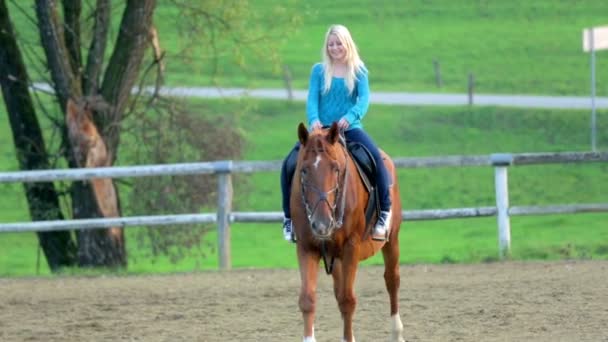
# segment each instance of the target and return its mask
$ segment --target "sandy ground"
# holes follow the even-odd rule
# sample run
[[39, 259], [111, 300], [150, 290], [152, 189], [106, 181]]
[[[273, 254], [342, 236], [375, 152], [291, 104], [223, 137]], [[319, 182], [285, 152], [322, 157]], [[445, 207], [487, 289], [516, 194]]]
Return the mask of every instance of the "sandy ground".
[[[152, 276], [73, 278], [75, 277], [0, 279], [0, 341], [301, 341], [301, 318], [297, 305], [299, 278], [296, 270], [233, 270], [235, 271]], [[608, 262], [587, 261], [581, 262], [531, 263], [500, 263], [476, 265], [429, 265], [403, 266], [400, 305], [406, 341], [608, 341]], [[381, 267], [365, 267], [360, 270], [357, 281], [358, 306], [355, 318], [355, 336], [358, 341], [387, 341], [389, 325], [388, 299], [384, 288]], [[316, 336], [319, 341], [339, 341], [341, 336], [341, 321], [331, 289], [331, 277], [320, 275]]]

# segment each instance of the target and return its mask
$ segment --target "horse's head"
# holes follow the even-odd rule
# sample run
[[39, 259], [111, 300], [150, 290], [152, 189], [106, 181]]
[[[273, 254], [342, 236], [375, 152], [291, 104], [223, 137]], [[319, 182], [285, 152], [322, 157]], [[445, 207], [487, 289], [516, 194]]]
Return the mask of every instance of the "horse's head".
[[317, 130], [309, 133], [304, 124], [300, 123], [297, 131], [302, 148], [299, 171], [302, 201], [313, 235], [320, 239], [330, 239], [334, 231], [341, 227], [344, 214], [345, 193], [347, 163], [347, 154], [345, 148], [340, 142], [341, 138], [337, 124], [335, 122], [329, 129]]

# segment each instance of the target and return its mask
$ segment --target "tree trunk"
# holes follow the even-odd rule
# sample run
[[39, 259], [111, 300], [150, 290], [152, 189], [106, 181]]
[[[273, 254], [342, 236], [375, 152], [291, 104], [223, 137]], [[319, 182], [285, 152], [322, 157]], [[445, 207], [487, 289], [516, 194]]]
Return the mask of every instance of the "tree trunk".
[[[78, 247], [78, 262], [80, 267], [95, 267], [99, 266], [116, 267], [123, 267], [127, 266], [125, 246], [124, 241], [123, 230], [119, 228], [114, 228], [110, 229], [92, 229], [80, 231], [77, 235]], [[90, 185], [83, 182], [78, 182], [74, 184], [72, 191], [72, 197], [73, 201], [81, 201], [75, 209], [82, 210], [87, 213], [87, 217], [102, 217], [92, 189]], [[78, 217], [77, 212], [73, 216]]]
[[[27, 74], [21, 53], [17, 45], [7, 8], [4, 0], [0, 0], [0, 56], [0, 83], [11, 126], [13, 138], [20, 170], [50, 169], [42, 133], [35, 112], [32, 100], [29, 94]], [[63, 267], [75, 265], [76, 256], [76, 247], [69, 231], [41, 232], [37, 233], [39, 241], [47, 260], [50, 269], [54, 272]], [[59, 204], [58, 195], [52, 182], [43, 183], [24, 183], [30, 214], [33, 220], [52, 220], [63, 219]]]
[[[63, 26], [59, 22], [59, 15], [57, 11], [56, 2], [52, 0], [36, 0], [36, 11], [39, 24], [39, 29], [42, 43], [55, 88], [56, 95], [63, 111], [67, 112], [67, 103], [69, 99], [79, 102], [83, 102], [82, 78], [87, 76], [82, 75], [81, 58], [76, 46], [80, 44], [80, 31], [77, 18], [81, 12], [80, 2], [70, 4], [64, 3], [65, 26], [70, 32], [64, 35]], [[87, 230], [77, 231], [78, 249], [78, 265], [83, 266], [96, 266], [119, 267], [127, 265], [123, 233], [121, 228], [109, 229], [100, 228], [95, 230]], [[74, 218], [89, 218], [104, 217], [91, 187], [92, 182], [82, 182], [78, 181], [73, 183], [71, 191], [73, 214]], [[74, 156], [74, 148], [71, 144], [66, 129], [62, 135], [65, 148], [65, 156], [71, 168], [79, 167]], [[108, 1], [98, 1], [97, 8], [100, 14], [96, 19], [96, 25], [109, 25], [108, 15], [109, 5]], [[105, 46], [105, 33], [108, 27], [97, 27], [103, 33], [94, 37], [98, 42], [95, 49], [89, 53], [103, 53]], [[104, 59], [103, 55], [89, 56], [88, 60], [101, 65], [100, 61]], [[95, 89], [88, 89], [92, 85], [88, 79], [85, 83], [91, 96], [96, 94]], [[98, 66], [93, 66], [93, 75]], [[110, 180], [110, 187], [115, 188]]]
[[[66, 116], [65, 120], [68, 128], [68, 134], [74, 158], [78, 167], [90, 168], [95, 167], [104, 167], [110, 165], [106, 146], [92, 119], [92, 113], [88, 102], [78, 103], [69, 98], [66, 108]], [[91, 265], [126, 266], [123, 229], [119, 227], [112, 227], [106, 230], [102, 229], [92, 232], [79, 232], [79, 246], [86, 246], [86, 248], [79, 248], [79, 258], [81, 265], [86, 266]], [[82, 210], [89, 215], [95, 214], [100, 217], [120, 217], [117, 193], [111, 178], [95, 178], [82, 183], [75, 183], [72, 198], [78, 203], [74, 206], [75, 210]], [[92, 196], [94, 201], [85, 201]], [[73, 216], [78, 216], [79, 212], [75, 212]], [[84, 201], [78, 201], [81, 196]]]
[[[131, 95], [131, 90], [137, 79], [145, 50], [149, 43], [149, 30], [152, 24], [152, 16], [156, 4], [156, 0], [129, 0], [124, 11], [115, 48], [108, 64], [100, 91], [104, 101], [110, 105], [103, 108], [93, 108], [95, 123], [99, 130], [106, 145], [109, 161], [108, 165], [112, 165], [116, 158], [119, 144], [121, 123], [126, 106]], [[93, 230], [80, 232], [78, 237], [79, 245], [79, 257], [81, 265], [89, 265], [94, 262], [102, 262], [106, 265], [126, 265], [126, 255], [122, 230], [113, 229], [107, 230]], [[90, 188], [85, 189], [81, 188], [73, 193], [74, 199], [82, 197], [90, 200], [93, 193]], [[91, 208], [79, 208], [91, 215]], [[98, 60], [89, 55], [89, 62]], [[90, 54], [94, 52], [92, 44]]]
[[97, 94], [100, 75], [102, 71], [104, 58], [107, 42], [107, 38], [110, 20], [110, 11], [111, 7], [110, 0], [97, 0], [97, 2], [94, 19], [94, 25], [92, 38], [90, 43], [85, 71], [83, 75], [83, 91], [86, 96], [94, 95]]
[[55, 92], [62, 110], [64, 111], [68, 98], [73, 97], [79, 98], [81, 95], [79, 80], [72, 72], [72, 68], [70, 62], [70, 55], [67, 49], [63, 33], [62, 27], [59, 23], [55, 0], [36, 0], [36, 12], [39, 25], [40, 39], [43, 46], [47, 62], [54, 85]]

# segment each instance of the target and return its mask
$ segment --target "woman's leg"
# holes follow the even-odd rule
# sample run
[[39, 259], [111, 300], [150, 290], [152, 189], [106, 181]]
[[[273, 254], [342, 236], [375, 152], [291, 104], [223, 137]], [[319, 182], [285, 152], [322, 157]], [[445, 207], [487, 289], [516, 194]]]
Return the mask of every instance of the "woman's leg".
[[296, 166], [298, 152], [301, 144], [298, 141], [284, 160], [281, 169], [280, 183], [282, 195], [282, 207], [284, 214], [283, 231], [285, 240], [293, 240], [292, 232], [293, 233], [290, 210], [290, 202], [291, 186]]
[[347, 141], [353, 141], [361, 143], [370, 151], [375, 161], [377, 170], [377, 176], [376, 183], [379, 193], [380, 209], [383, 211], [389, 211], [391, 207], [390, 188], [390, 178], [381, 156], [380, 151], [377, 146], [368, 134], [361, 129], [356, 128], [346, 131], [345, 134]]
[[282, 207], [284, 214], [285, 218], [290, 218], [290, 201], [291, 185], [297, 161], [297, 156], [299, 151], [300, 145], [298, 141], [284, 160], [282, 164], [281, 171], [280, 182], [282, 194]]
[[354, 141], [363, 144], [370, 152], [375, 160], [377, 177], [376, 182], [380, 203], [379, 203], [381, 211], [372, 232], [372, 239], [382, 241], [386, 240], [390, 226], [391, 210], [391, 205], [389, 176], [388, 171], [385, 166], [378, 148], [369, 135], [361, 129], [352, 129], [345, 132], [346, 141]]

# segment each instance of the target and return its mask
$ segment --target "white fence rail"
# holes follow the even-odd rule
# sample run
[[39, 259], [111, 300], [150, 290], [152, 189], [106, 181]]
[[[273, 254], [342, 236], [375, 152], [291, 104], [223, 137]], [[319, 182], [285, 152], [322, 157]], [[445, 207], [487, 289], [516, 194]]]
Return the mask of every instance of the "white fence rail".
[[[218, 209], [216, 213], [187, 214], [68, 220], [24, 222], [0, 224], [0, 232], [48, 231], [86, 229], [109, 227], [149, 226], [175, 224], [216, 223], [218, 227], [218, 256], [220, 269], [231, 269], [230, 244], [230, 222], [280, 222], [283, 216], [281, 212], [232, 212], [232, 173], [246, 173], [278, 171], [282, 161], [219, 161], [209, 162], [80, 169], [42, 170], [0, 173], [0, 183], [17, 182], [40, 182], [66, 180], [82, 180], [96, 178], [144, 177], [149, 176], [172, 175], [215, 174], [219, 177], [218, 188]], [[495, 185], [496, 207], [458, 208], [402, 211], [403, 220], [431, 220], [457, 218], [497, 216], [499, 255], [502, 258], [508, 255], [510, 250], [510, 216], [518, 215], [565, 214], [595, 212], [608, 212], [608, 203], [538, 206], [509, 206], [507, 170], [510, 165], [522, 165], [564, 163], [608, 162], [608, 152], [562, 152], [552, 153], [494, 154], [490, 155], [393, 158], [397, 168], [421, 168], [477, 166], [493, 166], [495, 170]]]

